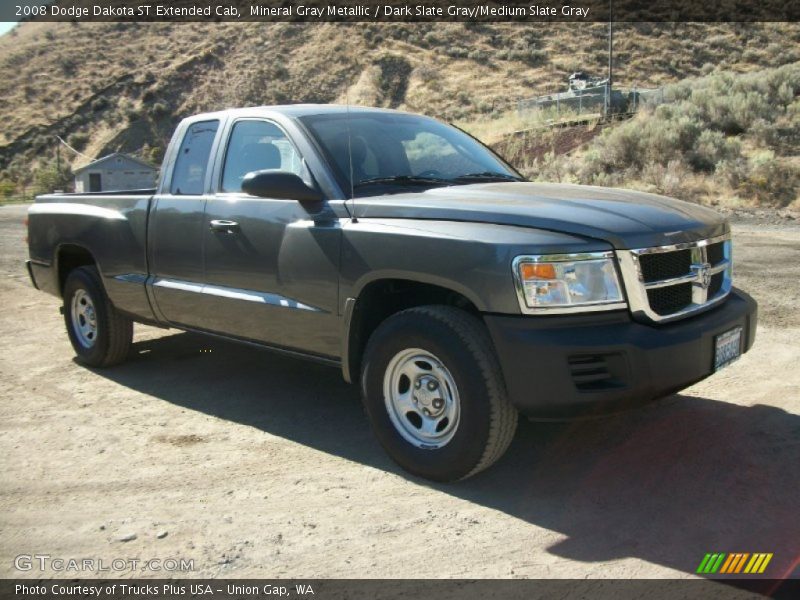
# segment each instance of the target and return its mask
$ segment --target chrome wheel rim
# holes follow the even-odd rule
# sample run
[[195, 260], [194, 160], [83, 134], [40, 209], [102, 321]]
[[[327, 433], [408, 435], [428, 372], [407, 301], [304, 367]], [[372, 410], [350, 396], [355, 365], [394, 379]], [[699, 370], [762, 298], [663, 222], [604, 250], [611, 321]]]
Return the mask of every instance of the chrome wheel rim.
[[97, 318], [95, 308], [92, 300], [90, 296], [85, 290], [79, 289], [74, 293], [71, 303], [71, 319], [73, 331], [78, 342], [85, 348], [90, 348], [94, 346], [97, 338]]
[[458, 427], [460, 415], [460, 401], [457, 387], [451, 373], [437, 357], [426, 350], [411, 348], [397, 353], [389, 363], [384, 375], [383, 391], [387, 411], [396, 430], [405, 440], [417, 447], [425, 449], [441, 448], [451, 441]]

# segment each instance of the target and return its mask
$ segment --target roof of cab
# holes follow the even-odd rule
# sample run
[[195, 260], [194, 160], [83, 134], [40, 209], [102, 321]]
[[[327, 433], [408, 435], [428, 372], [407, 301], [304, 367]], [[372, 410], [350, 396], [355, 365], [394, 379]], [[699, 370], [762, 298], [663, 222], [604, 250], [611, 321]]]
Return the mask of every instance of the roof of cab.
[[280, 114], [292, 118], [324, 114], [349, 114], [353, 115], [360, 114], [381, 113], [410, 114], [391, 109], [348, 105], [326, 104], [294, 104], [288, 105], [263, 106], [240, 108], [234, 108], [218, 111], [199, 114], [188, 117], [192, 120], [200, 120], [218, 118], [224, 115], [234, 116], [253, 115], [261, 114], [266, 115]]

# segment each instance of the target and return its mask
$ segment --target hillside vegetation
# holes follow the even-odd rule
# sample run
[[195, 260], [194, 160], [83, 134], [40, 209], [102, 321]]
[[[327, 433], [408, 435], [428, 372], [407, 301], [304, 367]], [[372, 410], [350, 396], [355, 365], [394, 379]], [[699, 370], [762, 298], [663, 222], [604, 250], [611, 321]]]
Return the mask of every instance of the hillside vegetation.
[[[531, 161], [525, 137], [509, 141], [503, 149], [532, 178], [550, 181], [565, 181], [608, 186], [637, 188], [710, 204], [788, 206], [800, 207], [800, 67], [799, 63], [738, 75], [723, 73], [670, 85], [665, 91], [666, 104], [641, 110], [633, 119], [606, 128], [574, 154], [561, 154], [551, 151]], [[538, 130], [528, 134], [538, 140], [541, 135]]]
[[[54, 188], [69, 180], [69, 169], [113, 151], [126, 151], [157, 163], [177, 120], [191, 113], [235, 106], [301, 102], [349, 102], [407, 109], [453, 121], [490, 122], [488, 133], [507, 116], [517, 100], [565, 88], [567, 75], [576, 69], [603, 74], [606, 61], [606, 26], [601, 23], [581, 25], [558, 23], [534, 24], [312, 24], [24, 23], [0, 39], [0, 95], [4, 108], [4, 126], [0, 132], [0, 193], [10, 195]], [[743, 73], [800, 61], [800, 25], [783, 23], [725, 24], [618, 24], [615, 33], [615, 76], [620, 85], [656, 86], [719, 71]], [[58, 134], [84, 156], [61, 149], [61, 173], [54, 169]]]

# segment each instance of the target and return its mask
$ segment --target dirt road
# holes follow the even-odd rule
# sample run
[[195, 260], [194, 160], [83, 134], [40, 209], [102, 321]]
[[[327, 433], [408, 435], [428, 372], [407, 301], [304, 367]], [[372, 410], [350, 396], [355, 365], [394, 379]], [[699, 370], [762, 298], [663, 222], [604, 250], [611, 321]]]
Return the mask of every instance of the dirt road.
[[102, 576], [353, 577], [681, 577], [693, 572], [706, 552], [774, 552], [767, 575], [799, 577], [800, 527], [797, 510], [800, 484], [800, 227], [745, 225], [735, 227], [735, 281], [759, 299], [761, 320], [756, 346], [742, 360], [708, 380], [646, 409], [613, 418], [570, 424], [522, 424], [508, 455], [495, 468], [472, 480], [454, 485], [434, 485], [409, 477], [391, 463], [370, 434], [355, 388], [344, 384], [336, 370], [181, 333], [138, 326], [134, 353], [127, 365], [95, 372], [74, 364], [56, 299], [31, 289], [24, 271], [23, 206], [0, 207], [0, 461], [0, 577], [92, 576], [96, 573], [59, 572], [34, 563], [29, 571], [15, 570], [15, 556], [40, 554], [75, 559], [181, 559], [194, 561], [192, 573], [109, 571]]

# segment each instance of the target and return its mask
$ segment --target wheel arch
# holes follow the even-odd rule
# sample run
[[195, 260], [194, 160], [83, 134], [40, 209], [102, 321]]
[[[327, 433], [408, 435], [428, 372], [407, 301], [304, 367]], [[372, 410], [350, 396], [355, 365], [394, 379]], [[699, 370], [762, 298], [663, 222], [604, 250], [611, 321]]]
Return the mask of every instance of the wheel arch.
[[433, 282], [424, 280], [400, 277], [378, 277], [365, 282], [359, 289], [358, 293], [346, 299], [344, 309], [341, 364], [343, 376], [348, 383], [356, 382], [359, 377], [363, 353], [370, 336], [383, 321], [401, 311], [412, 307], [436, 304], [456, 307], [481, 318], [482, 303], [470, 293], [439, 281]]
[[65, 243], [60, 245], [56, 248], [54, 260], [56, 283], [59, 296], [63, 296], [64, 285], [70, 272], [77, 268], [85, 266], [93, 266], [98, 267], [97, 261], [93, 253], [86, 247], [78, 244], [70, 243]]

